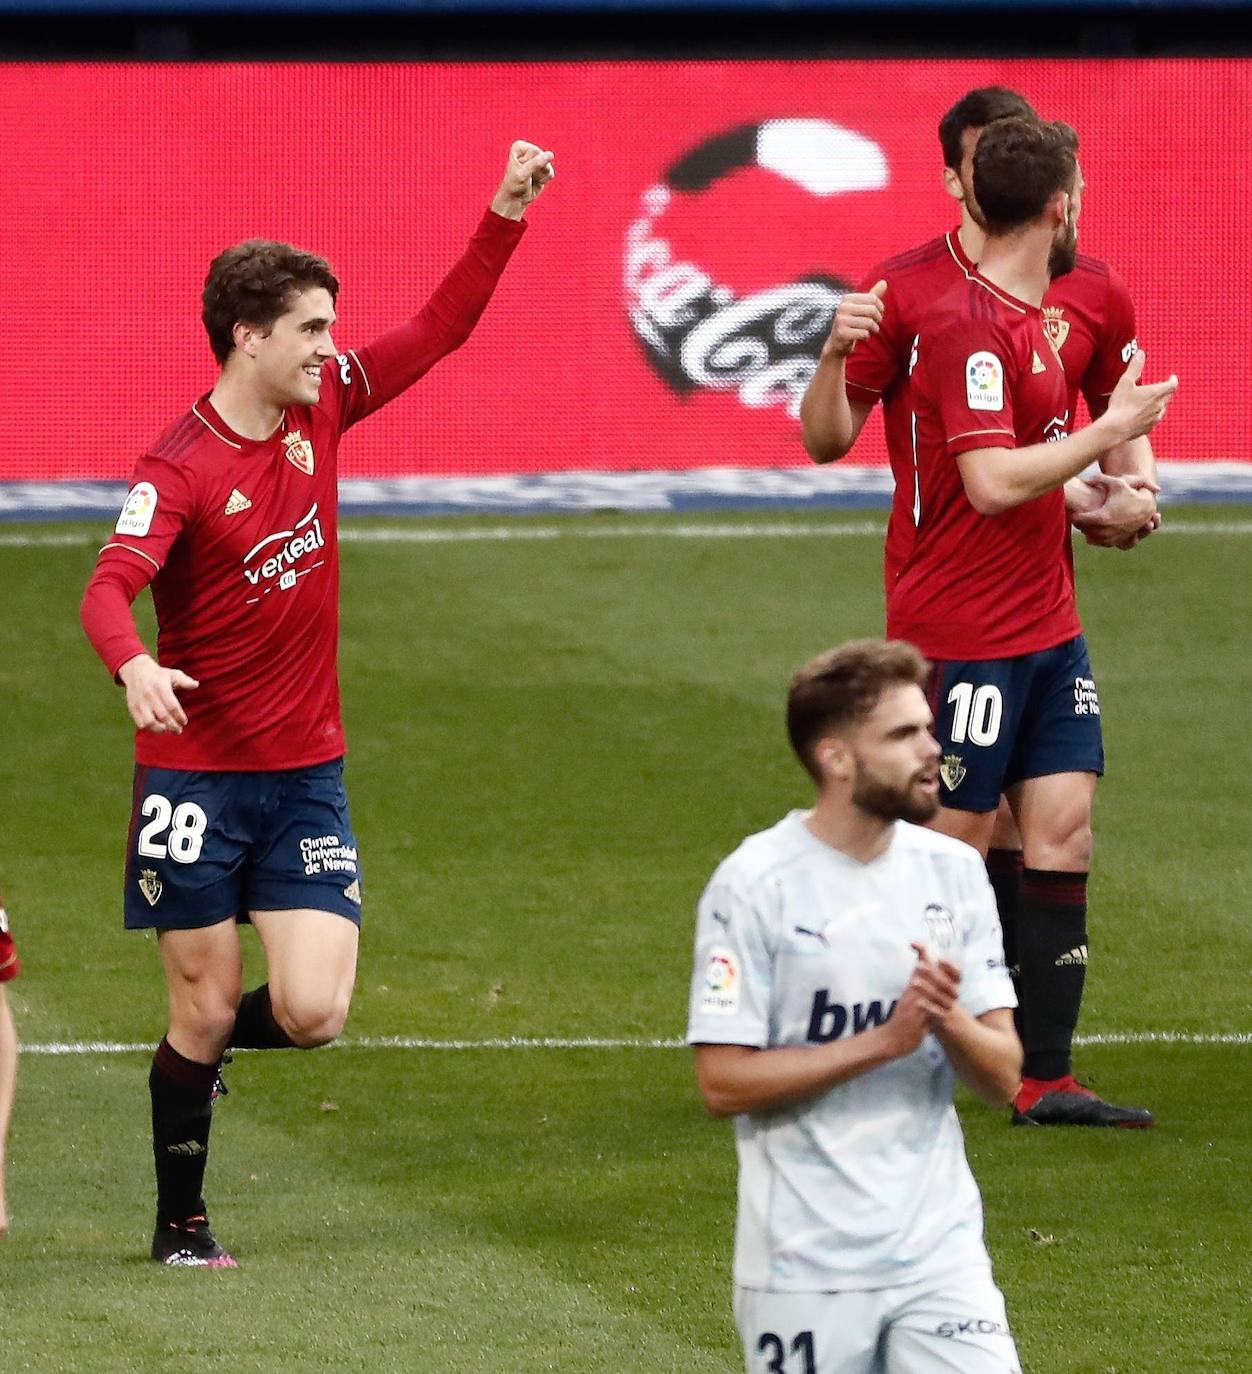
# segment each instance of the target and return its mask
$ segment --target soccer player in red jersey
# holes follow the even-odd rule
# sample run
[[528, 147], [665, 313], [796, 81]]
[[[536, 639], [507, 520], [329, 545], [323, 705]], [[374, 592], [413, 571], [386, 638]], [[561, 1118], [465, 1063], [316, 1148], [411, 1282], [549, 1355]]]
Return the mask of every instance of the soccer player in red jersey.
[[1098, 418], [1071, 435], [1070, 392], [1042, 307], [1049, 281], [1073, 269], [1082, 190], [1075, 134], [1066, 126], [1010, 117], [987, 126], [974, 153], [974, 186], [988, 230], [980, 265], [942, 297], [921, 326], [911, 384], [915, 412], [919, 516], [915, 538], [888, 600], [888, 632], [914, 642], [932, 661], [931, 697], [944, 756], [941, 771], [947, 794], [937, 826], [987, 852], [1000, 794], [1007, 793], [1022, 834], [1025, 856], [1018, 935], [1027, 1066], [1012, 1118], [1019, 1124], [1151, 1125], [1147, 1110], [1110, 1105], [1073, 1079], [1069, 1061], [1086, 959], [1086, 878], [1091, 856], [1091, 807], [1103, 760], [1098, 697], [1076, 608], [1064, 484], [1101, 455], [1150, 432], [1164, 415], [1177, 379], [1139, 386], [1145, 358], [1136, 350]]
[[17, 1067], [17, 1038], [11, 1010], [8, 1005], [5, 984], [18, 975], [20, 964], [2, 899], [0, 899], [0, 1237], [8, 1231], [8, 1217], [6, 1197], [6, 1160], [7, 1140], [14, 1099]]
[[[944, 115], [939, 128], [946, 190], [961, 206], [961, 223], [947, 234], [875, 266], [859, 291], [843, 297], [820, 365], [802, 405], [805, 445], [816, 462], [841, 459], [852, 447], [873, 407], [881, 400], [889, 458], [895, 483], [884, 557], [885, 582], [888, 592], [906, 557], [915, 531], [916, 469], [913, 448], [910, 379], [915, 341], [923, 319], [942, 293], [971, 272], [982, 253], [986, 230], [972, 188], [972, 158], [983, 128], [997, 119], [1035, 114], [1023, 96], [1000, 86], [971, 90]], [[1082, 254], [1073, 272], [1051, 284], [1044, 311], [1069, 381], [1072, 414], [1081, 391], [1093, 416], [1100, 414], [1135, 345], [1135, 315], [1127, 288], [1106, 264]], [[1153, 496], [1156, 474], [1150, 443], [1144, 438], [1104, 456], [1102, 472], [1131, 481], [1112, 482], [1104, 476], [1067, 485], [1066, 501], [1075, 522], [1093, 543], [1128, 546], [1158, 524]]]
[[[511, 147], [504, 179], [463, 255], [416, 316], [362, 349], [339, 352], [332, 341], [338, 283], [324, 260], [285, 245], [254, 240], [227, 250], [209, 268], [203, 318], [221, 371], [214, 389], [171, 425], [139, 461], [119, 521], [86, 589], [82, 611], [85, 630], [108, 670], [123, 686], [137, 732], [134, 801], [128, 844], [125, 901], [126, 927], [157, 929], [170, 1006], [169, 1028], [154, 1056], [150, 1077], [158, 1204], [152, 1257], [169, 1265], [236, 1266], [209, 1228], [202, 1190], [219, 1065], [228, 1048], [312, 1047], [334, 1040], [346, 1020], [355, 978], [362, 891], [357, 849], [342, 779], [344, 744], [336, 666], [338, 633], [337, 450], [342, 433], [397, 396], [469, 337], [525, 229], [523, 213], [554, 173], [552, 153], [519, 141]], [[254, 923], [266, 955], [268, 983], [243, 994], [238, 920]], [[150, 582], [158, 621], [158, 658], [149, 656], [136, 630], [130, 604]]]
[[[999, 119], [1034, 114], [1024, 96], [1000, 86], [971, 90], [944, 115], [939, 127], [945, 188], [961, 207], [961, 224], [948, 234], [874, 267], [860, 291], [844, 297], [803, 411], [806, 445], [817, 462], [842, 457], [852, 445], [874, 405], [882, 400], [885, 432], [895, 485], [885, 548], [884, 571], [888, 594], [906, 559], [916, 531], [918, 489], [910, 379], [921, 322], [940, 295], [972, 272], [985, 244], [985, 227], [972, 186], [973, 154], [985, 126]], [[1133, 303], [1122, 281], [1101, 261], [1079, 254], [1074, 270], [1051, 283], [1045, 300], [1044, 321], [1065, 369], [1071, 421], [1081, 392], [1093, 417], [1099, 415], [1136, 344]], [[1156, 468], [1149, 440], [1142, 436], [1100, 457], [1100, 475], [1066, 483], [1065, 497], [1071, 520], [1091, 543], [1128, 549], [1161, 523], [1155, 508]], [[1017, 941], [1017, 910], [1023, 866], [1021, 839], [1008, 804], [1002, 799], [986, 858], [1000, 913], [1009, 965], [1019, 972], [1023, 956]], [[1080, 999], [1086, 954], [1085, 942], [1041, 956], [1045, 965], [1029, 975], [1041, 996], [1043, 983], [1063, 982], [1062, 1000]], [[1040, 1082], [1065, 1078], [1070, 1071], [1069, 1059], [1030, 1045], [1030, 1027], [1019, 1026], [1027, 1049], [1027, 1097]], [[1074, 1118], [1088, 1123], [1094, 1115], [1085, 1101]], [[1019, 981], [1019, 999], [1028, 1001]]]

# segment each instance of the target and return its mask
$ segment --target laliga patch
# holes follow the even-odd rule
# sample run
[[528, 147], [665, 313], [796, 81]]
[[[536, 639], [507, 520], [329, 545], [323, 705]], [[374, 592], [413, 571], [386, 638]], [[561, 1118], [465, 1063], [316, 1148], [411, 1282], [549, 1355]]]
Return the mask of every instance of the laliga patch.
[[997, 356], [989, 352], [982, 351], [972, 354], [967, 360], [966, 373], [967, 404], [970, 410], [991, 411], [1002, 411], [1004, 403], [1004, 374], [1002, 365]]
[[742, 976], [738, 958], [733, 950], [723, 946], [715, 946], [711, 949], [705, 972], [705, 982], [700, 1004], [701, 1011], [708, 1014], [730, 1016], [737, 1014], [740, 1006]]
[[127, 496], [115, 528], [116, 534], [144, 536], [148, 535], [158, 502], [158, 493], [151, 483], [141, 482], [131, 489]]

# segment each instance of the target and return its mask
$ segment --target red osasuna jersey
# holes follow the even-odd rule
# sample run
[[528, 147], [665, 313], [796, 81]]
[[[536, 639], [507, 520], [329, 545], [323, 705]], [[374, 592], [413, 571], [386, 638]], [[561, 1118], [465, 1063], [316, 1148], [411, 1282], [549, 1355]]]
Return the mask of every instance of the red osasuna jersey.
[[[917, 492], [912, 429], [913, 409], [909, 381], [914, 345], [925, 318], [945, 292], [975, 271], [954, 231], [876, 266], [857, 289], [866, 292], [880, 279], [888, 283], [880, 332], [859, 343], [847, 360], [845, 378], [849, 400], [869, 407], [882, 400], [886, 442], [895, 485], [884, 554], [884, 574], [888, 592], [904, 564], [914, 537]], [[1102, 261], [1080, 254], [1075, 269], [1052, 283], [1044, 299], [1043, 322], [1065, 369], [1072, 426], [1080, 390], [1093, 418], [1103, 413], [1115, 384], [1136, 349], [1134, 309], [1126, 286]]]
[[912, 383], [916, 425], [918, 520], [912, 546], [888, 595], [887, 634], [913, 642], [929, 659], [979, 660], [1015, 657], [1051, 647], [1080, 634], [1070, 563], [1069, 523], [1060, 489], [992, 517], [977, 513], [966, 494], [956, 458], [978, 448], [1020, 448], [1065, 437], [1069, 427], [1069, 395], [1065, 374], [1047, 331], [1042, 311], [1005, 293], [974, 271], [943, 296], [922, 325]]
[[142, 649], [128, 603], [150, 581], [158, 623], [158, 662], [197, 678], [200, 687], [179, 694], [189, 722], [181, 734], [137, 733], [137, 762], [161, 768], [264, 771], [308, 766], [334, 759], [345, 751], [336, 664], [338, 636], [337, 449], [342, 433], [399, 394], [468, 337], [526, 226], [487, 212], [463, 256], [415, 317], [361, 350], [350, 350], [325, 364], [319, 401], [315, 406], [288, 408], [275, 435], [259, 443], [233, 432], [204, 397], [169, 427], [136, 465], [129, 494], [84, 597], [83, 618], [88, 634], [111, 674]]
[[7, 916], [2, 900], [0, 903], [0, 984], [9, 981], [20, 973], [20, 963], [12, 934], [9, 928]]

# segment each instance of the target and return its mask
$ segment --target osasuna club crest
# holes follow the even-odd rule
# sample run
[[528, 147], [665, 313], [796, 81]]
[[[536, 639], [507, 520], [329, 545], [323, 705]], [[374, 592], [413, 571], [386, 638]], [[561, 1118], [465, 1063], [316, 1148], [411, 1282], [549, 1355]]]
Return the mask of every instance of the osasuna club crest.
[[312, 475], [314, 471], [314, 453], [311, 441], [304, 439], [298, 429], [283, 436], [286, 458], [296, 467], [307, 475]]
[[138, 882], [139, 889], [150, 906], [155, 906], [161, 897], [163, 890], [163, 884], [153, 869], [143, 869], [140, 874]]
[[1070, 331], [1070, 324], [1064, 317], [1064, 307], [1046, 306], [1042, 310], [1043, 318], [1043, 329], [1054, 349], [1059, 353], [1065, 343]]
[[954, 791], [964, 779], [967, 771], [959, 755], [949, 754], [943, 756], [939, 769], [942, 780], [950, 791]]

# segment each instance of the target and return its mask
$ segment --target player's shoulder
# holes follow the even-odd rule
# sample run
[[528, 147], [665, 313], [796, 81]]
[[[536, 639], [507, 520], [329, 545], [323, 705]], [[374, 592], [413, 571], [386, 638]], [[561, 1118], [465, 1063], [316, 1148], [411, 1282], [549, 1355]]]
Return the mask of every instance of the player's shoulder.
[[980, 279], [962, 278], [949, 286], [937, 296], [923, 318], [919, 332], [922, 343], [921, 352], [923, 358], [943, 349], [948, 343], [958, 353], [997, 342], [1012, 332], [1016, 317], [1009, 313], [1000, 295]]
[[1106, 262], [1089, 254], [1080, 253], [1076, 255], [1074, 269], [1069, 275], [1087, 276], [1100, 280], [1107, 281], [1112, 274], [1112, 270]]
[[748, 836], [721, 862], [713, 876], [713, 882], [730, 886], [748, 896], [756, 889], [792, 866], [801, 858], [805, 850], [807, 833], [803, 825], [803, 812], [793, 811], [772, 826]]
[[936, 264], [954, 265], [954, 260], [948, 237], [943, 235], [881, 261], [875, 270], [890, 281], [894, 279], [909, 281], [917, 277], [927, 275], [934, 271]]
[[868, 276], [873, 280], [887, 280], [888, 295], [893, 305], [903, 313], [921, 315], [929, 310], [939, 294], [966, 279], [966, 273], [946, 235], [929, 241], [913, 249], [881, 261]]
[[1050, 286], [1044, 302], [1045, 307], [1084, 306], [1097, 309], [1113, 298], [1129, 298], [1129, 291], [1120, 275], [1105, 261], [1086, 254], [1078, 254], [1072, 271], [1055, 280]]
[[192, 466], [197, 458], [212, 451], [214, 446], [228, 442], [225, 436], [216, 433], [198, 401], [171, 422], [144, 450], [144, 457], [177, 469], [185, 470]]

